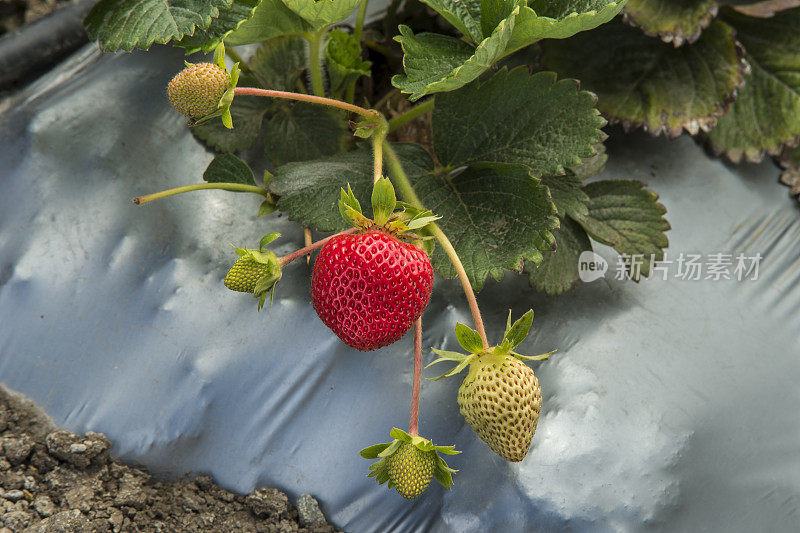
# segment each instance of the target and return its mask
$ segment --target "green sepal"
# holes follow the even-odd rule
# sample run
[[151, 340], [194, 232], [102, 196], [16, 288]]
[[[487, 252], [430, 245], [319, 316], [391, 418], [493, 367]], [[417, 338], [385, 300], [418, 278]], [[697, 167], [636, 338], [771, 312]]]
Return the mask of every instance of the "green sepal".
[[265, 216], [273, 212], [278, 208], [274, 202], [271, 198], [267, 198], [260, 204], [258, 213], [257, 217]]
[[436, 459], [436, 464], [434, 472], [434, 478], [444, 487], [449, 490], [453, 484], [452, 474], [457, 472], [458, 470], [451, 468], [442, 457], [437, 454]]
[[[228, 73], [229, 76], [227, 88], [220, 99], [217, 109], [212, 113], [201, 118], [189, 121], [189, 126], [194, 127], [204, 124], [217, 117], [220, 117], [225, 127], [229, 129], [233, 128], [232, 116], [230, 110], [234, 96], [234, 91], [238, 83], [240, 71], [238, 61], [232, 67]], [[214, 50], [213, 63], [226, 71], [224, 43], [220, 43]]]
[[379, 443], [381, 444], [376, 444], [363, 449], [359, 452], [360, 456], [366, 459], [377, 459], [380, 453], [382, 452], [392, 444], [390, 443]]
[[[256, 282], [253, 293], [258, 302], [257, 309], [260, 311], [263, 307], [268, 296], [271, 303], [273, 300], [275, 287], [282, 276], [282, 270], [279, 258], [272, 251], [260, 249], [239, 248], [232, 245], [236, 254], [242, 257], [248, 256], [258, 263], [264, 264], [269, 267], [264, 274]], [[260, 248], [271, 242], [281, 235], [277, 233], [270, 233], [261, 238]]]
[[427, 365], [426, 368], [438, 363], [447, 361], [452, 362], [457, 362], [458, 364], [445, 373], [433, 378], [425, 378], [434, 381], [442, 379], [459, 373], [471, 363], [479, 354], [475, 353], [463, 354], [455, 352], [440, 350], [434, 348], [433, 351], [440, 357]]
[[434, 453], [436, 458], [434, 476], [445, 488], [450, 489], [452, 485], [452, 474], [459, 471], [450, 467], [439, 454], [456, 455], [461, 453], [453, 445], [443, 446], [433, 444], [429, 439], [416, 435], [411, 435], [398, 428], [393, 428], [389, 434], [393, 438], [392, 442], [376, 444], [366, 447], [359, 452], [360, 456], [366, 459], [378, 459], [378, 461], [370, 465], [367, 477], [375, 478], [379, 484], [387, 483], [390, 490], [395, 486], [389, 478], [389, 461], [393, 454], [404, 444], [411, 444], [426, 453]]
[[532, 309], [527, 312], [515, 322], [511, 325], [511, 310], [509, 313], [506, 330], [501, 344], [495, 349], [495, 353], [501, 353], [506, 354], [510, 352], [525, 340], [528, 335], [532, 325], [534, 316]]
[[483, 351], [483, 345], [482, 340], [478, 332], [461, 323], [456, 323], [455, 330], [456, 337], [460, 345], [468, 352], [475, 354], [479, 353]]
[[396, 197], [394, 188], [388, 178], [382, 177], [375, 182], [372, 193], [371, 200], [372, 205], [374, 222], [378, 225], [382, 226], [388, 222], [389, 218], [395, 209], [396, 203]]
[[550, 356], [557, 351], [557, 349], [546, 353], [534, 356], [526, 356], [513, 351], [510, 352], [510, 355], [522, 361], [543, 361], [549, 359]]
[[259, 244], [259, 251], [263, 251], [263, 250], [267, 245], [275, 240], [281, 236], [281, 234], [277, 232], [272, 232], [265, 235], [260, 239]]
[[338, 203], [338, 208], [341, 215], [344, 220], [349, 223], [353, 223], [354, 221], [351, 213], [355, 212], [357, 214], [363, 216], [363, 212], [359, 202], [352, 190], [349, 183], [348, 183], [346, 192], [343, 188], [340, 191], [340, 199]]

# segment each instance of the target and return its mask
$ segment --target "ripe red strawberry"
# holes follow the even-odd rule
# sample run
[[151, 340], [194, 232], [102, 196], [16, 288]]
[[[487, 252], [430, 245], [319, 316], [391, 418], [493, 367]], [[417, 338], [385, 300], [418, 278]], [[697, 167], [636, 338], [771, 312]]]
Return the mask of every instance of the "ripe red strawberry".
[[470, 371], [459, 389], [458, 402], [461, 413], [480, 438], [486, 442], [492, 450], [508, 461], [515, 462], [521, 461], [527, 453], [537, 426], [542, 403], [541, 390], [533, 370], [521, 361], [510, 355], [498, 355], [487, 353], [476, 358], [470, 365]]
[[220, 100], [228, 87], [229, 75], [223, 68], [211, 63], [200, 63], [187, 66], [169, 82], [167, 91], [170, 102], [179, 112], [192, 119], [196, 119], [209, 115], [217, 110]]
[[336, 236], [325, 244], [315, 262], [312, 278], [312, 303], [319, 317], [337, 336], [350, 346], [359, 350], [374, 350], [397, 341], [408, 331], [427, 305], [431, 294], [433, 278], [432, 266], [426, 253], [412, 245], [401, 241], [384, 231], [373, 230], [360, 233]]

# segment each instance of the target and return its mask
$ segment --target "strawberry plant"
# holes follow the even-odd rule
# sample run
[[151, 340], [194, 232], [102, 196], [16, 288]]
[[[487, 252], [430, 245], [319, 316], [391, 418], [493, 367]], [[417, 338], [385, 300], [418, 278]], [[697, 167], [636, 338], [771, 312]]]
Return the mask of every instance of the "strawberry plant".
[[[494, 346], [487, 337], [475, 293], [509, 271], [527, 276], [533, 290], [559, 295], [578, 284], [578, 257], [599, 243], [645, 260], [633, 275], [649, 275], [653, 263], [663, 258], [669, 226], [657, 195], [639, 181], [596, 178], [606, 163], [603, 128], [609, 121], [675, 137], [685, 130], [735, 161], [775, 155], [786, 169], [783, 180], [797, 187], [800, 110], [800, 8], [786, 9], [790, 1], [742, 2], [644, 0], [390, 0], [372, 20], [367, 17], [368, 0], [100, 0], [84, 23], [103, 51], [143, 49], [168, 42], [194, 55], [166, 88], [174, 108], [185, 115], [195, 137], [216, 154], [198, 183], [135, 198], [138, 205], [185, 192], [212, 189], [257, 195], [266, 233], [255, 248], [234, 248], [225, 287], [253, 296], [260, 310], [274, 294], [292, 262], [317, 251], [309, 293], [318, 317], [344, 342], [358, 350], [373, 350], [397, 341], [413, 328], [414, 358], [409, 428], [390, 430], [392, 441], [367, 447], [360, 454], [375, 461], [369, 474], [407, 498], [418, 498], [434, 478], [449, 489], [454, 471], [441, 456], [460, 453], [420, 435], [418, 415], [422, 368], [422, 315], [434, 287], [434, 275], [458, 279], [472, 315], [473, 325], [455, 324], [455, 336], [466, 354], [433, 348], [440, 361], [455, 364], [441, 378], [468, 371], [453, 405], [490, 449], [509, 461], [522, 461], [531, 447], [542, 407], [541, 387], [528, 362], [544, 360], [553, 352], [533, 357], [516, 352], [533, 325], [532, 309], [513, 322], [510, 315], [504, 337]], [[276, 210], [305, 227], [305, 245], [281, 258], [268, 248], [280, 235], [268, 230]]]

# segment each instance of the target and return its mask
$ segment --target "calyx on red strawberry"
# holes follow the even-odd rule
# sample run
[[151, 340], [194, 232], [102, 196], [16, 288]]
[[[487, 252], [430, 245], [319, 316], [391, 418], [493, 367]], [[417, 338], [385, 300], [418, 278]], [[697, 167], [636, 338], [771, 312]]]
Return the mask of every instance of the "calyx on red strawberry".
[[533, 357], [524, 356], [514, 351], [527, 336], [533, 321], [533, 311], [529, 310], [512, 325], [510, 312], [503, 341], [497, 346], [485, 350], [477, 332], [460, 323], [456, 325], [456, 335], [459, 343], [469, 354], [433, 349], [441, 357], [427, 366], [448, 360], [459, 364], [435, 380], [459, 373], [469, 364], [469, 371], [459, 390], [458, 401], [461, 413], [480, 438], [502, 457], [511, 462], [521, 461], [529, 450], [541, 411], [542, 397], [538, 381], [531, 368], [525, 365], [523, 361], [547, 359], [553, 352]]
[[394, 427], [390, 432], [393, 441], [374, 445], [361, 450], [360, 455], [367, 459], [379, 459], [371, 465], [368, 477], [373, 477], [381, 484], [388, 482], [388, 489], [393, 488], [406, 499], [413, 499], [422, 494], [433, 478], [440, 482], [445, 488], [450, 489], [452, 485], [452, 476], [457, 470], [450, 468], [439, 454], [454, 455], [461, 453], [452, 446], [436, 446], [428, 439], [409, 433]]
[[350, 189], [342, 191], [339, 206], [342, 215], [360, 229], [357, 233], [336, 236], [323, 246], [315, 262], [312, 277], [312, 303], [320, 319], [341, 339], [350, 346], [359, 350], [373, 350], [397, 341], [409, 330], [428, 304], [433, 285], [433, 270], [427, 253], [418, 247], [401, 239], [420, 240], [424, 238], [407, 232], [422, 229], [437, 218], [428, 211], [412, 211], [408, 209], [394, 213], [397, 204], [393, 187], [388, 179], [383, 178], [374, 185], [372, 197], [374, 220], [363, 215], [360, 205]]

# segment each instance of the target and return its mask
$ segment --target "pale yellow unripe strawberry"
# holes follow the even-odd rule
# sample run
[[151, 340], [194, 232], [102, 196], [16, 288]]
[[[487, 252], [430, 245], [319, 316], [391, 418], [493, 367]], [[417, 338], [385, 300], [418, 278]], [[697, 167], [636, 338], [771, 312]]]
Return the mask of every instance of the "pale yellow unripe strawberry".
[[532, 369], [521, 361], [510, 355], [483, 354], [471, 363], [469, 372], [458, 392], [458, 402], [461, 414], [482, 440], [486, 442], [492, 450], [508, 461], [515, 462], [521, 461], [527, 453], [536, 429], [542, 405], [541, 389]]
[[182, 114], [192, 119], [197, 119], [209, 115], [217, 110], [220, 100], [227, 89], [229, 81], [229, 75], [225, 70], [215, 64], [207, 63], [199, 63], [188, 66], [174, 77], [169, 83], [167, 90], [170, 103]]

